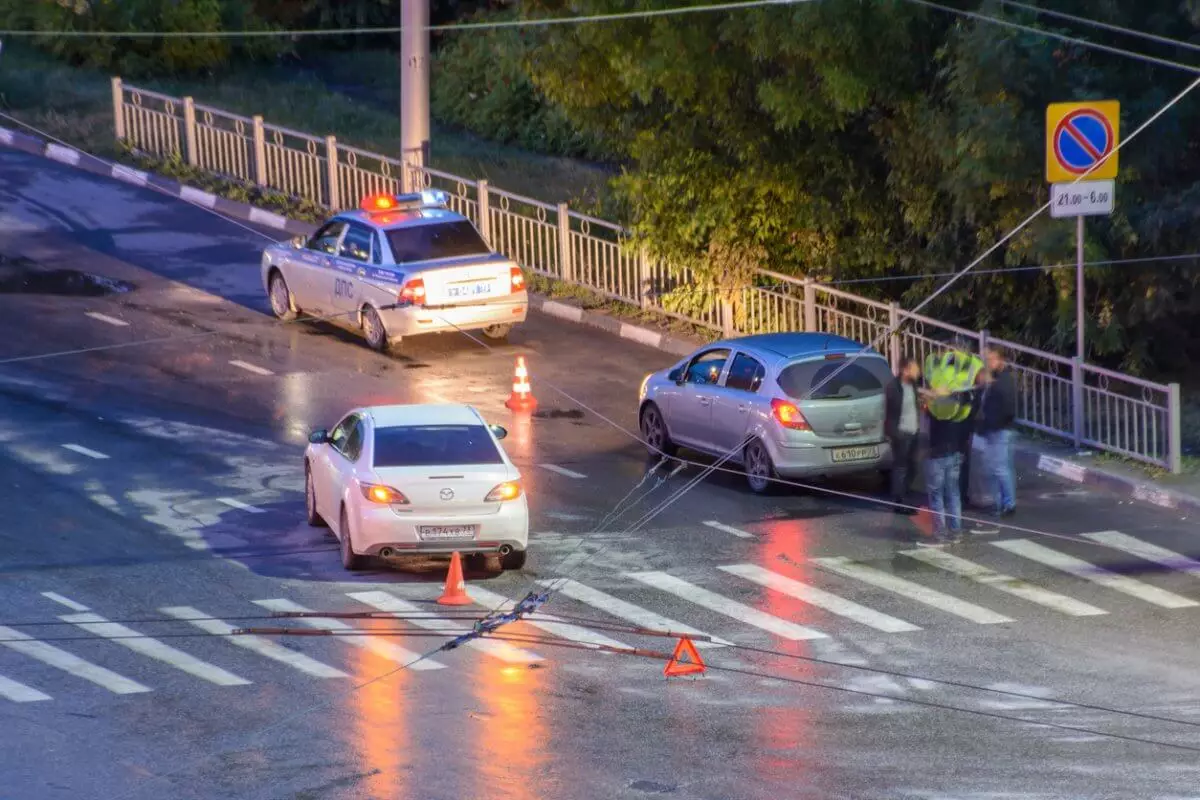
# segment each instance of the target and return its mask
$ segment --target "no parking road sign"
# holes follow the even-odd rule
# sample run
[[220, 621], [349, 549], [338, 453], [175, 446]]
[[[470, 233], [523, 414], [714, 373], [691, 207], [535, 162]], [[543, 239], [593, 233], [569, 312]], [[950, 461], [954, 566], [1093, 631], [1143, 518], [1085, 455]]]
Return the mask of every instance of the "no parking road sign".
[[[1048, 182], [1053, 184], [1071, 182], [1088, 173], [1086, 180], [1114, 179], [1118, 171], [1118, 155], [1116, 151], [1119, 134], [1119, 101], [1087, 101], [1083, 102], [1049, 104], [1046, 114], [1046, 173]], [[1092, 172], [1087, 171], [1107, 156], [1107, 160]]]

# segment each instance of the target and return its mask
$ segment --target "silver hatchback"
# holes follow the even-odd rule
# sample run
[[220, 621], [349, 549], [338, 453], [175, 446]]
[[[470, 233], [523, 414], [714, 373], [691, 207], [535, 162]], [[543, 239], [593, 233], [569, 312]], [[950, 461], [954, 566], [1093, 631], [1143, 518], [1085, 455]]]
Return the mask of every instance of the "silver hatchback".
[[736, 450], [730, 461], [743, 464], [751, 490], [761, 493], [770, 489], [773, 477], [795, 478], [834, 475], [889, 468], [891, 460], [890, 447], [884, 434], [885, 388], [894, 376], [883, 355], [872, 349], [853, 359], [865, 346], [844, 337], [812, 333], [782, 333], [747, 336], [707, 345], [672, 367], [646, 376], [640, 389], [640, 431], [653, 457], [685, 447], [719, 457]]

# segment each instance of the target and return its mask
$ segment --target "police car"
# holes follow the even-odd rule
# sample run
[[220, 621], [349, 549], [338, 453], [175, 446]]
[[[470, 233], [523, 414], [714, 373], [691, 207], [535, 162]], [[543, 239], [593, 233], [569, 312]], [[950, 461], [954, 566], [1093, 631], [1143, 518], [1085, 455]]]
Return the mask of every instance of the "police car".
[[506, 256], [493, 252], [469, 220], [447, 208], [449, 197], [444, 191], [425, 191], [411, 194], [369, 196], [358, 209], [337, 214], [309, 238], [299, 237], [269, 246], [262, 255], [261, 276], [275, 316], [290, 321], [302, 315], [322, 318], [362, 334], [371, 347], [382, 352], [398, 345], [404, 336], [441, 331], [479, 331], [488, 338], [503, 339], [515, 325], [526, 320], [528, 301], [522, 270]]

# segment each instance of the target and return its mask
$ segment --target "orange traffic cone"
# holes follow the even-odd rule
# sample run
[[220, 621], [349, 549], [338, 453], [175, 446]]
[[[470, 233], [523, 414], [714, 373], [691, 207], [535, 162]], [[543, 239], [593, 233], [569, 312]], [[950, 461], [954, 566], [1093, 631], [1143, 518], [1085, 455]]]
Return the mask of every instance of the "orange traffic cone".
[[437, 600], [437, 604], [450, 605], [462, 605], [471, 604], [472, 600], [466, 593], [460, 554], [455, 551], [452, 555], [450, 566], [443, 593]]
[[517, 356], [512, 392], [505, 404], [508, 409], [515, 411], [532, 411], [537, 408], [537, 401], [532, 392], [528, 374], [523, 357]]

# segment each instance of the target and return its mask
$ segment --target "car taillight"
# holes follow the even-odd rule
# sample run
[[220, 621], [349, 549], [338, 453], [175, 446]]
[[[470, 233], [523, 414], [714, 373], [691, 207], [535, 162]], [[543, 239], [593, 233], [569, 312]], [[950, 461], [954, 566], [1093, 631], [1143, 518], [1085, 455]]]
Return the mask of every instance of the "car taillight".
[[411, 280], [404, 284], [399, 295], [400, 299], [406, 301], [419, 305], [423, 304], [426, 296], [424, 284], [421, 278]]
[[773, 416], [783, 427], [795, 430], [813, 430], [797, 406], [789, 401], [774, 398], [771, 402]]
[[517, 499], [522, 494], [522, 488], [519, 481], [510, 481], [498, 485], [485, 497], [485, 502], [499, 502]]
[[510, 270], [511, 291], [515, 293], [525, 290], [525, 278], [520, 268], [514, 265]]
[[406, 505], [410, 502], [402, 493], [388, 486], [368, 483], [359, 481], [359, 486], [365, 498], [373, 503], [392, 505]]

